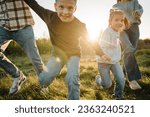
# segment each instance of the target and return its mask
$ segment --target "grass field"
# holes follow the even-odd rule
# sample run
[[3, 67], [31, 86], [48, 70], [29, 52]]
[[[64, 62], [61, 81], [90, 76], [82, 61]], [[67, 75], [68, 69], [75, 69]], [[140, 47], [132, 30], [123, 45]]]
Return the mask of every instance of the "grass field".
[[[1, 68], [0, 71], [0, 99], [3, 100], [63, 100], [67, 99], [67, 87], [66, 89], [64, 78], [66, 74], [66, 68], [63, 69], [61, 73], [48, 88], [49, 88], [49, 92], [45, 94], [40, 94], [40, 87], [38, 83], [38, 79], [35, 73], [32, 65], [27, 58], [27, 57], [22, 56], [22, 57], [13, 56], [9, 57], [12, 62], [16, 63], [17, 66], [24, 72], [27, 77], [27, 80], [20, 91], [15, 95], [13, 96], [9, 96], [8, 93], [12, 83], [11, 77], [5, 73]], [[94, 59], [81, 59], [80, 70], [80, 96], [82, 100], [112, 100], [111, 96], [113, 93], [113, 89], [114, 85], [109, 89], [108, 90], [100, 89], [96, 89], [95, 86], [95, 76], [98, 72], [97, 65]], [[150, 100], [150, 49], [146, 49], [144, 50], [139, 50], [136, 54], [138, 63], [142, 74], [142, 78], [139, 82], [139, 83], [142, 87], [142, 89], [140, 90], [134, 91], [129, 88], [128, 83], [129, 82], [126, 82], [124, 94], [125, 96], [125, 100]], [[49, 57], [48, 54], [42, 55], [45, 65], [47, 62]]]

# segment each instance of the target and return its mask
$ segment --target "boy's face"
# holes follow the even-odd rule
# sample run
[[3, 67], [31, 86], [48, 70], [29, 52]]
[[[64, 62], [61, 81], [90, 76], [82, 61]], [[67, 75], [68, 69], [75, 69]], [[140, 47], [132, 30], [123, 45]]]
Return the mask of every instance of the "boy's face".
[[54, 4], [55, 8], [56, 12], [57, 12], [58, 16], [61, 20], [63, 22], [69, 22], [73, 20], [74, 19], [74, 15], [73, 14], [76, 10], [76, 4], [74, 0], [59, 0]]
[[120, 32], [122, 29], [124, 25], [124, 15], [122, 14], [116, 14], [111, 18], [110, 23], [110, 25], [112, 29], [118, 32]]

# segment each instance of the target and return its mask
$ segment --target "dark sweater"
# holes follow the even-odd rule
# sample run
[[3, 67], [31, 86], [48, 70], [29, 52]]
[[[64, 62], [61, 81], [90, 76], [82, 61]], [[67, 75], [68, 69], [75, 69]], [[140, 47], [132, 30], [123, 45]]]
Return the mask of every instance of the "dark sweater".
[[80, 37], [83, 37], [83, 39], [86, 39], [87, 35], [87, 30], [84, 23], [80, 22], [77, 18], [74, 18], [74, 20], [70, 22], [62, 22], [58, 16], [56, 12], [46, 9], [41, 6], [34, 0], [24, 0], [41, 18], [47, 25], [49, 32], [51, 41], [53, 46], [58, 48], [66, 54], [68, 55], [66, 56], [71, 56], [75, 55], [80, 56], [81, 52], [79, 40]]

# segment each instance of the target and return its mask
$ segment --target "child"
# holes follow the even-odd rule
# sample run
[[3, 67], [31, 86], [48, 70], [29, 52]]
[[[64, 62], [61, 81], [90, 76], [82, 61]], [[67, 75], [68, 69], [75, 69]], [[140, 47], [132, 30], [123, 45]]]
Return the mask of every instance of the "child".
[[124, 12], [125, 16], [128, 21], [130, 25], [130, 28], [126, 29], [125, 31], [121, 33], [121, 39], [120, 37], [122, 47], [124, 48], [124, 54], [123, 59], [124, 57], [124, 68], [125, 74], [126, 74], [129, 81], [129, 85], [131, 89], [135, 90], [137, 89], [141, 89], [141, 87], [136, 80], [142, 79], [141, 78], [141, 74], [136, 60], [135, 55], [134, 55], [137, 49], [138, 44], [139, 40], [139, 26], [138, 26], [141, 22], [140, 18], [143, 12], [143, 8], [142, 7], [139, 3], [138, 0], [117, 0], [117, 4], [113, 5], [113, 8], [116, 8], [122, 10]]
[[103, 32], [102, 37], [100, 40], [100, 44], [102, 49], [104, 53], [111, 57], [111, 62], [107, 63], [109, 62], [104, 61], [100, 58], [98, 58], [98, 67], [100, 74], [100, 76], [96, 76], [96, 83], [98, 86], [102, 86], [105, 88], [110, 88], [112, 84], [112, 82], [110, 76], [110, 71], [113, 73], [116, 84], [115, 86], [114, 97], [116, 99], [122, 99], [123, 97], [123, 92], [125, 83], [124, 79], [124, 75], [121, 67], [119, 62], [121, 58], [121, 50], [119, 42], [119, 32], [122, 30], [124, 22], [124, 15], [122, 11], [114, 9], [112, 9], [111, 11], [110, 9], [109, 24], [109, 25], [107, 29]]
[[[67, 69], [66, 82], [68, 89], [68, 99], [72, 100], [76, 100], [79, 99], [79, 70], [80, 50], [79, 39], [81, 36], [85, 36], [87, 32], [86, 31], [85, 24], [82, 23], [73, 15], [76, 10], [76, 0], [56, 0], [55, 4], [54, 5], [56, 12], [49, 10], [45, 9], [39, 5], [38, 4], [35, 0], [24, 0], [44, 21], [46, 23], [49, 30], [51, 42], [52, 44], [52, 53], [47, 65], [47, 67], [48, 71], [40, 74], [40, 84], [42, 85], [43, 89], [44, 90], [51, 83], [60, 72], [63, 67], [66, 63]], [[96, 53], [104, 58], [109, 59], [101, 50], [98, 46], [93, 46], [93, 47], [96, 51]]]

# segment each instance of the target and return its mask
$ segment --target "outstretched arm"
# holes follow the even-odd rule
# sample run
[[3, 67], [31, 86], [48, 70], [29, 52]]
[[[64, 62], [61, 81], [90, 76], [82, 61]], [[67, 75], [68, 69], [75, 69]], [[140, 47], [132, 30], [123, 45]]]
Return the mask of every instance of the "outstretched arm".
[[46, 22], [50, 21], [49, 20], [49, 16], [50, 18], [51, 14], [53, 11], [46, 9], [38, 4], [35, 0], [24, 0], [26, 3], [27, 4], [38, 14], [41, 18], [42, 19]]

